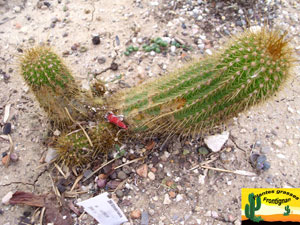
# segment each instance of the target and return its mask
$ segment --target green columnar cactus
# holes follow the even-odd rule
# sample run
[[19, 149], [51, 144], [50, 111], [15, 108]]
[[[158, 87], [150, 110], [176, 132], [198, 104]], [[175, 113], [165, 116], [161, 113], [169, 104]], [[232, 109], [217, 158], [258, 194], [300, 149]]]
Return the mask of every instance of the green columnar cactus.
[[49, 47], [42, 46], [30, 49], [25, 52], [21, 59], [20, 65], [21, 73], [27, 84], [29, 86], [39, 102], [41, 107], [46, 111], [51, 119], [59, 126], [72, 123], [65, 109], [66, 108], [75, 120], [83, 118], [88, 114], [85, 104], [87, 101], [88, 97], [83, 95], [80, 91], [71, 73], [62, 61], [60, 57], [52, 51]]
[[255, 211], [258, 211], [261, 207], [261, 199], [258, 195], [258, 197], [256, 197], [256, 207], [255, 205], [255, 201], [254, 194], [252, 193], [248, 195], [249, 204], [246, 204], [245, 207], [245, 216], [252, 221], [257, 222], [259, 222], [263, 220], [261, 217], [262, 216], [256, 217], [255, 215]]
[[283, 215], [286, 216], [290, 215], [290, 209], [288, 204], [286, 207], [285, 205], [285, 211]]
[[165, 134], [163, 133], [194, 134], [221, 124], [251, 106], [263, 101], [276, 93], [285, 81], [289, 78], [292, 65], [291, 49], [285, 39], [285, 34], [266, 28], [262, 28], [256, 31], [248, 30], [242, 34], [233, 38], [228, 45], [219, 52], [203, 59], [191, 63], [184, 68], [153, 81], [148, 82], [143, 85], [117, 93], [107, 101], [111, 109], [116, 109], [116, 114], [123, 114], [132, 130], [145, 130], [152, 133]]

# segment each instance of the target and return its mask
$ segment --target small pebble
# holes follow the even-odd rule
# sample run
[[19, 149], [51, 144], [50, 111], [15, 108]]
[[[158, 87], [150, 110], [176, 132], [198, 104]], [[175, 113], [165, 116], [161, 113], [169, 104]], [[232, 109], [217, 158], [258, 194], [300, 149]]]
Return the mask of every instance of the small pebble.
[[111, 63], [110, 69], [114, 71], [118, 70], [118, 64], [113, 62], [114, 63]]
[[143, 165], [139, 167], [136, 171], [137, 174], [142, 177], [146, 178], [148, 174], [148, 166], [145, 164], [143, 164]]
[[148, 174], [148, 178], [151, 180], [155, 180], [155, 174], [153, 172], [149, 172]]
[[134, 219], [139, 219], [141, 216], [141, 211], [138, 209], [134, 210], [133, 210], [130, 215], [131, 218]]
[[7, 164], [9, 157], [8, 155], [4, 155], [6, 156], [2, 157], [2, 163], [3, 165], [7, 165]]
[[118, 178], [122, 180], [125, 180], [127, 178], [127, 174], [123, 171], [119, 171], [117, 175]]
[[99, 57], [98, 56], [97, 61], [99, 64], [104, 64], [106, 62], [106, 58], [104, 57]]
[[92, 43], [95, 45], [99, 45], [101, 43], [100, 38], [99, 36], [94, 36], [92, 39]]
[[88, 50], [85, 46], [81, 46], [79, 49], [79, 52], [83, 53], [87, 51]]
[[282, 148], [283, 147], [283, 143], [279, 140], [276, 140], [272, 143], [279, 148]]
[[7, 193], [2, 199], [2, 204], [7, 205], [9, 204], [9, 201], [12, 197], [13, 196], [13, 192], [11, 191]]
[[176, 46], [172, 45], [171, 48], [171, 52], [174, 53], [176, 52]]
[[6, 135], [10, 134], [11, 132], [11, 123], [5, 123], [3, 127], [3, 134]]
[[171, 204], [172, 201], [170, 199], [168, 194], [165, 194], [163, 204], [166, 205]]
[[10, 159], [13, 163], [14, 162], [18, 161], [19, 157], [18, 158], [18, 154], [13, 152], [13, 153], [10, 154]]
[[143, 211], [141, 217], [141, 225], [148, 225], [149, 223], [149, 215], [147, 211]]
[[176, 197], [176, 193], [173, 191], [171, 191], [170, 190], [169, 195], [171, 198], [175, 198]]
[[116, 192], [116, 194], [118, 198], [122, 198], [124, 195], [123, 191], [118, 189]]

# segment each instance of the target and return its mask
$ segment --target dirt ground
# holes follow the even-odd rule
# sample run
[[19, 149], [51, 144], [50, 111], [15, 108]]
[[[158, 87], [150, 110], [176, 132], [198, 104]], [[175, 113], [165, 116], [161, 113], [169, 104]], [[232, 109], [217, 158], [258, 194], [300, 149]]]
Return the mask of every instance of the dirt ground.
[[[292, 44], [297, 58], [300, 52], [300, 29], [299, 25], [300, 2], [291, 0], [281, 1], [272, 0], [250, 1], [217, 1], [201, 0], [172, 1], [124, 0], [113, 1], [99, 0], [58, 0], [48, 1], [26, 0], [0, 0], [0, 122], [2, 127], [6, 106], [11, 105], [8, 121], [12, 124], [12, 141], [20, 160], [6, 168], [0, 164], [0, 198], [4, 196], [10, 191], [14, 192], [18, 190], [39, 194], [51, 192], [56, 184], [56, 180], [52, 180], [54, 167], [43, 167], [40, 162], [48, 149], [43, 143], [47, 136], [49, 127], [47, 118], [18, 72], [18, 60], [24, 49], [47, 42], [62, 56], [83, 88], [88, 89], [94, 74], [106, 70], [114, 60], [119, 66], [117, 71], [108, 70], [100, 75], [101, 79], [107, 83], [107, 88], [111, 91], [136, 85], [151, 77], [160, 76], [183, 65], [189, 58], [201, 57], [217, 46], [220, 39], [234, 33], [242, 30], [241, 26], [247, 26], [247, 18], [251, 21], [260, 21], [264, 18], [274, 25], [288, 29]], [[212, 171], [199, 168], [190, 170], [204, 160], [197, 150], [203, 144], [193, 139], [182, 141], [174, 138], [164, 151], [160, 151], [159, 147], [145, 159], [129, 166], [129, 171], [120, 191], [112, 195], [129, 220], [129, 224], [240, 224], [241, 188], [260, 187], [295, 188], [300, 186], [299, 180], [300, 170], [300, 91], [299, 68], [297, 64], [292, 79], [274, 98], [234, 118], [227, 127], [230, 137], [222, 151], [214, 155], [217, 159], [209, 166], [231, 170], [255, 171], [249, 162], [251, 151], [265, 153], [271, 165], [270, 169], [253, 177]], [[164, 36], [173, 38], [191, 46], [193, 50], [171, 49], [166, 54], [138, 52], [126, 57], [123, 53], [129, 45], [141, 46], [149, 39]], [[26, 212], [33, 216], [35, 208], [26, 206], [0, 205], [0, 224], [7, 225], [18, 224], [22, 215]], [[88, 183], [81, 183], [79, 188], [90, 192], [68, 199], [74, 202], [89, 198], [95, 193], [95, 183], [92, 178]], [[125, 150], [143, 155], [143, 143], [126, 143]], [[74, 224], [97, 224], [91, 217], [85, 214], [78, 219], [73, 212]], [[143, 178], [136, 173], [136, 169], [145, 163], [154, 176]], [[0, 138], [1, 153], [7, 152], [10, 145], [4, 134]], [[130, 213], [135, 210], [140, 210], [142, 214], [141, 218], [133, 219]], [[92, 40], [93, 35], [100, 35], [101, 45], [93, 45]], [[125, 169], [116, 171], [116, 177], [110, 179], [122, 180], [117, 174]], [[96, 194], [105, 191], [96, 187]], [[125, 158], [120, 160], [119, 164], [126, 162]], [[170, 180], [173, 185], [167, 185]]]

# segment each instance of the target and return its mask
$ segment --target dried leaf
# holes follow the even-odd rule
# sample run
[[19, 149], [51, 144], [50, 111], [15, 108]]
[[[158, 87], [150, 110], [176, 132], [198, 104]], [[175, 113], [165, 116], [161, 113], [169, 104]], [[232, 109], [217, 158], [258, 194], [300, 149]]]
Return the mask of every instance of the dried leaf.
[[45, 195], [35, 195], [31, 193], [19, 191], [16, 191], [13, 195], [11, 199], [9, 201], [10, 204], [22, 204], [30, 206], [40, 207], [44, 207], [45, 205]]

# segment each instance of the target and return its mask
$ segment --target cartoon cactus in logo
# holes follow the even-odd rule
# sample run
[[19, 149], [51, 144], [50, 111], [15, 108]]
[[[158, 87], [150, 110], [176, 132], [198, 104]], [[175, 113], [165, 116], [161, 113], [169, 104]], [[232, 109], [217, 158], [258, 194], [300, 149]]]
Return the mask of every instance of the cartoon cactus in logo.
[[[260, 217], [262, 216], [256, 217], [255, 215], [255, 211], [258, 211], [261, 207], [261, 199], [258, 195], [255, 200], [254, 193], [252, 193], [248, 195], [249, 204], [246, 204], [245, 207], [245, 216], [249, 219], [254, 222], [259, 222], [264, 220]], [[255, 202], [256, 200], [256, 205], [255, 207]]]
[[232, 39], [228, 45], [221, 51], [209, 57], [191, 63], [182, 69], [158, 79], [147, 82], [143, 85], [117, 93], [112, 98], [108, 99], [108, 104], [112, 109], [116, 109], [116, 114], [123, 114], [131, 129], [144, 130], [152, 133], [172, 135], [176, 133], [186, 135], [198, 133], [221, 124], [252, 106], [263, 101], [276, 93], [289, 77], [293, 59], [291, 55], [292, 50], [285, 39], [285, 35], [278, 31], [262, 28], [256, 31], [250, 30]]
[[88, 97], [82, 94], [73, 77], [69, 69], [65, 65], [60, 57], [56, 54], [48, 47], [44, 46], [40, 46], [27, 50], [21, 58], [20, 66], [22, 76], [36, 97], [41, 106], [48, 114], [51, 120], [53, 120], [56, 125], [62, 126], [71, 122], [70, 118], [67, 113], [66, 109], [75, 120], [87, 117], [88, 113], [85, 103], [88, 102]]
[[286, 216], [290, 215], [290, 209], [288, 204], [286, 207], [285, 205], [285, 211], [283, 215]]

